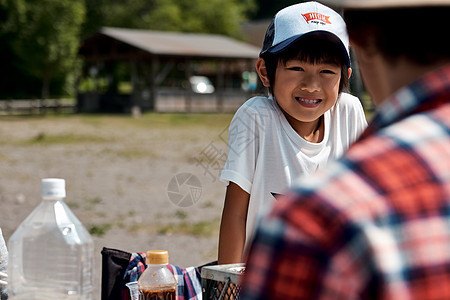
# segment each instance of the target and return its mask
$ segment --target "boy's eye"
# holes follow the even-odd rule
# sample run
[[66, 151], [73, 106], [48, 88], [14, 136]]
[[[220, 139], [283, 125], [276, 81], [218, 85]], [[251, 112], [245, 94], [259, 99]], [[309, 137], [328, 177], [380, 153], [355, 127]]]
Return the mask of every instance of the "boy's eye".
[[288, 70], [295, 71], [303, 71], [303, 68], [299, 67], [289, 67]]
[[330, 74], [336, 74], [336, 72], [332, 70], [322, 70], [321, 73]]

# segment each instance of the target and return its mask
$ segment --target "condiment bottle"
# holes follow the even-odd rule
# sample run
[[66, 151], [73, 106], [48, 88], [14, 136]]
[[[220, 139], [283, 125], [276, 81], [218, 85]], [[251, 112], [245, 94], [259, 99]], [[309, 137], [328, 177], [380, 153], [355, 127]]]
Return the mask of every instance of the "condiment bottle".
[[146, 252], [146, 258], [147, 268], [139, 278], [138, 283], [140, 294], [140, 300], [176, 300], [177, 281], [171, 271], [167, 268], [168, 262], [168, 251], [164, 250], [151, 250]]

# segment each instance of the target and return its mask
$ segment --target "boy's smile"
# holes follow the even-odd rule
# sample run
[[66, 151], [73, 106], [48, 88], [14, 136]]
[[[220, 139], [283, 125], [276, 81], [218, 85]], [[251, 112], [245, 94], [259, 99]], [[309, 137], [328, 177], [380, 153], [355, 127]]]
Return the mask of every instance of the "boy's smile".
[[322, 100], [318, 99], [306, 99], [304, 98], [296, 97], [296, 100], [302, 105], [306, 107], [311, 108], [317, 107]]

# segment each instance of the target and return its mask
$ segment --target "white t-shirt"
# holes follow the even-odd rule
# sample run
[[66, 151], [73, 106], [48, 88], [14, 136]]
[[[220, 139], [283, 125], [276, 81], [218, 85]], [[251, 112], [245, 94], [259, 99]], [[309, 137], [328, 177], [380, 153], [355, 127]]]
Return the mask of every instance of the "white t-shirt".
[[238, 110], [230, 123], [227, 161], [221, 174], [221, 180], [234, 182], [250, 194], [250, 198], [247, 218], [246, 241], [247, 246], [254, 232], [257, 220], [270, 208], [275, 199], [271, 193], [281, 194], [287, 190], [295, 179], [301, 175], [309, 174], [320, 168], [324, 167], [328, 162], [342, 156], [343, 152], [352, 144], [367, 126], [364, 112], [359, 99], [349, 94], [341, 93], [336, 105], [324, 114], [324, 137], [321, 143], [312, 143], [305, 140], [296, 133], [273, 98], [255, 97], [247, 100]]
[[[0, 272], [6, 273], [7, 271], [8, 256], [8, 252], [6, 246], [6, 244], [3, 237], [1, 227], [0, 229]], [[5, 293], [6, 288], [4, 285], [0, 285], [0, 299], [6, 299], [6, 291]], [[0, 277], [0, 280], [7, 280], [6, 278]]]

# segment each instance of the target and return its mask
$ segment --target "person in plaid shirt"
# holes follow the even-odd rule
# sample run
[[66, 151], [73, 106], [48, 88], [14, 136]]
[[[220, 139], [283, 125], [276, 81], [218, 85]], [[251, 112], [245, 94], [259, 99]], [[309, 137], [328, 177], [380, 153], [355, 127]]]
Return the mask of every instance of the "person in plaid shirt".
[[349, 34], [366, 87], [378, 109], [368, 128], [342, 158], [312, 176], [298, 179], [290, 191], [276, 202], [272, 210], [260, 223], [248, 257], [246, 272], [243, 278], [241, 299], [450, 299], [450, 48], [447, 37], [450, 0], [330, 0], [321, 2], [343, 8]]

